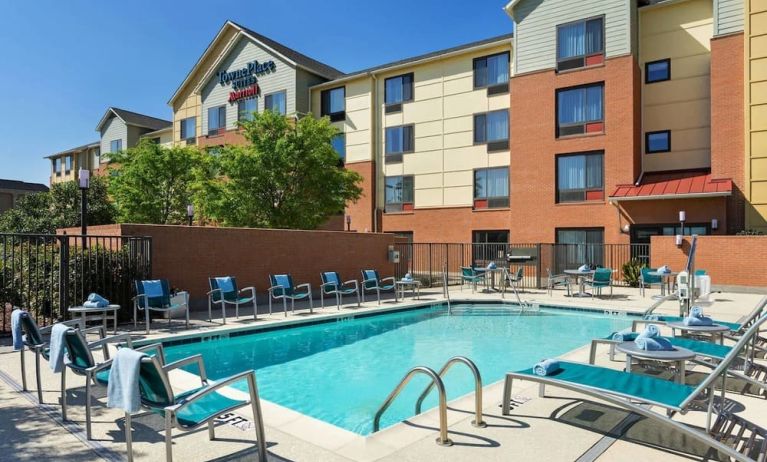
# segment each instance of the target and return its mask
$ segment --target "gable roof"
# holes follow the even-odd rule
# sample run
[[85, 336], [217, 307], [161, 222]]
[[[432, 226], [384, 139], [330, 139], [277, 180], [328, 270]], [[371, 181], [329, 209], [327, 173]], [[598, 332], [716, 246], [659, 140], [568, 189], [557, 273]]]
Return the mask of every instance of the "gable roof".
[[264, 36], [250, 29], [229, 20], [225, 23], [208, 46], [171, 97], [167, 104], [172, 105], [180, 93], [182, 89], [186, 87], [194, 73], [198, 70], [205, 57], [211, 53], [227, 28], [234, 28], [241, 34], [245, 35], [265, 48], [272, 50], [284, 59], [294, 65], [305, 69], [313, 73], [330, 80], [343, 75], [341, 71], [307, 56], [301, 53]]
[[22, 181], [16, 180], [0, 179], [0, 190], [4, 189], [11, 190], [18, 190], [31, 191], [44, 192], [50, 190], [46, 185], [38, 183], [30, 183]]
[[172, 122], [170, 121], [126, 110], [114, 107], [109, 107], [95, 129], [99, 132], [102, 127], [110, 117], [112, 115], [116, 116], [126, 124], [154, 130], [158, 130], [172, 126]]

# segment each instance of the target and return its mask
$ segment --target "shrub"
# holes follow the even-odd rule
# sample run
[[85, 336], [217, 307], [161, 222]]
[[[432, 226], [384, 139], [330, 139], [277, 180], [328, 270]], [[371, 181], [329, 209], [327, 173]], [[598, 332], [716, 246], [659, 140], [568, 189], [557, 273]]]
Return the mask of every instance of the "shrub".
[[646, 266], [638, 259], [634, 258], [623, 264], [622, 269], [622, 274], [624, 282], [631, 287], [638, 287], [640, 279], [641, 273], [641, 269]]

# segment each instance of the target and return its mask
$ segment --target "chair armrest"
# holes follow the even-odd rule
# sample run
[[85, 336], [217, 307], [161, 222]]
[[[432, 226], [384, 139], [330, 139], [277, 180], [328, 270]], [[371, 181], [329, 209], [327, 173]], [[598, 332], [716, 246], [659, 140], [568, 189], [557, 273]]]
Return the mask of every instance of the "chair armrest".
[[376, 284], [377, 286], [378, 284], [378, 280], [374, 279], [363, 279], [363, 284], [371, 282]]
[[247, 291], [251, 292], [251, 295], [255, 301], [256, 294], [256, 290], [254, 286], [249, 286], [251, 287], [246, 287], [242, 289], [239, 290], [239, 293], [242, 293]]
[[132, 348], [132, 335], [128, 333], [124, 333], [108, 337], [92, 342], [88, 342], [88, 348], [92, 349], [101, 347], [110, 343], [125, 342], [129, 348]]
[[166, 362], [164, 348], [162, 343], [154, 343], [135, 348], [135, 350], [141, 352], [149, 354], [150, 351], [155, 350], [156, 354], [160, 361], [160, 364], [164, 366]]
[[395, 283], [395, 277], [385, 277], [387, 278], [382, 278], [378, 281], [380, 282], [389, 281], [393, 284]]
[[320, 287], [324, 294], [325, 293], [329, 293], [331, 292], [327, 292], [327, 287], [329, 287], [336, 291], [339, 290], [339, 285], [335, 282], [328, 282], [326, 283], [322, 283]]
[[342, 285], [352, 285], [355, 287], [355, 291], [359, 289], [359, 283], [356, 279], [354, 280], [350, 280], [343, 283]]
[[103, 326], [96, 326], [89, 328], [85, 329], [81, 329], [81, 332], [86, 335], [90, 333], [98, 333], [99, 335], [99, 339], [103, 339], [106, 338], [106, 332]]
[[311, 293], [311, 287], [310, 283], [303, 283], [305, 284], [300, 284], [295, 286], [294, 289], [305, 288], [306, 288], [307, 293]]
[[[59, 323], [69, 327], [80, 328], [81, 319], [77, 318], [79, 319], [74, 319], [66, 321]], [[55, 323], [38, 329], [41, 335], [46, 335], [50, 333], [54, 324], [59, 324]]]
[[171, 363], [167, 364], [163, 366], [163, 371], [167, 373], [167, 372], [192, 364], [197, 364], [198, 366], [200, 377], [203, 385], [207, 384], [207, 377], [205, 369], [204, 362], [203, 358], [201, 354], [196, 354]]
[[[133, 297], [132, 300], [136, 306], [140, 309], [144, 309], [149, 307], [149, 297], [145, 294], [140, 294]], [[138, 303], [140, 299], [143, 299], [144, 304], [144, 308], [141, 307], [139, 303]]]
[[285, 287], [281, 285], [276, 285], [268, 288], [268, 292], [273, 295], [275, 289], [279, 289], [283, 290], [283, 294], [281, 295], [284, 295], [284, 291]]
[[216, 391], [219, 389], [248, 378], [248, 376], [252, 374], [255, 382], [255, 372], [251, 370], [249, 371], [245, 371], [217, 381], [214, 385], [209, 385], [195, 393], [186, 397], [184, 403], [165, 409], [171, 409], [176, 411], [190, 404], [196, 400]]
[[589, 364], [595, 364], [596, 350], [597, 345], [603, 344], [612, 345], [616, 345], [621, 342], [610, 339], [592, 339], [590, 349]]
[[216, 292], [222, 292], [220, 288], [215, 288], [217, 289], [212, 289], [205, 294], [209, 296]]

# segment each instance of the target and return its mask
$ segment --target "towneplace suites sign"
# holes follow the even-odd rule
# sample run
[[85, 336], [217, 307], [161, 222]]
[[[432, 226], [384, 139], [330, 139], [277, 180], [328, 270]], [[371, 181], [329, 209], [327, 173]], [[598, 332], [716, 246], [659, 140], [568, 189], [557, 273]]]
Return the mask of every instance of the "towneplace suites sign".
[[231, 85], [232, 89], [229, 95], [228, 101], [232, 103], [242, 99], [257, 96], [259, 92], [257, 77], [277, 71], [275, 61], [270, 60], [265, 62], [260, 63], [256, 61], [249, 62], [245, 67], [232, 71], [224, 70], [217, 73], [219, 84], [223, 86]]

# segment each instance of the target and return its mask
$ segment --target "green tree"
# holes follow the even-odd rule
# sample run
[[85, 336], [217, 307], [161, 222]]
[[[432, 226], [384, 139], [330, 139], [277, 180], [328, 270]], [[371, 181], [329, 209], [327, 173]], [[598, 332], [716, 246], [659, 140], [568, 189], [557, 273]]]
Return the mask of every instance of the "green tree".
[[243, 146], [226, 146], [213, 159], [217, 178], [198, 183], [202, 211], [227, 226], [313, 229], [327, 220], [331, 215], [342, 211], [347, 202], [357, 200], [361, 195], [361, 176], [355, 172], [340, 168], [338, 155], [331, 145], [331, 139], [339, 133], [327, 118], [317, 119], [309, 115], [296, 121], [270, 111], [254, 114], [254, 119], [240, 123], [244, 136], [250, 143]]
[[195, 147], [164, 147], [145, 138], [135, 147], [116, 153], [109, 154], [110, 171], [111, 175], [109, 187], [109, 191], [116, 205], [119, 221], [126, 223], [176, 224], [185, 222], [186, 217], [186, 207], [192, 199], [193, 183], [200, 175], [196, 172], [201, 168], [203, 154]]
[[[48, 192], [26, 195], [18, 201], [14, 208], [0, 214], [0, 231], [16, 233], [41, 233], [46, 234], [55, 233], [57, 228], [73, 227], [82, 225], [80, 221], [81, 192], [78, 185], [75, 181], [69, 181], [54, 184]], [[115, 210], [107, 195], [107, 181], [100, 177], [92, 177], [87, 194], [88, 200], [88, 225], [114, 224]]]

